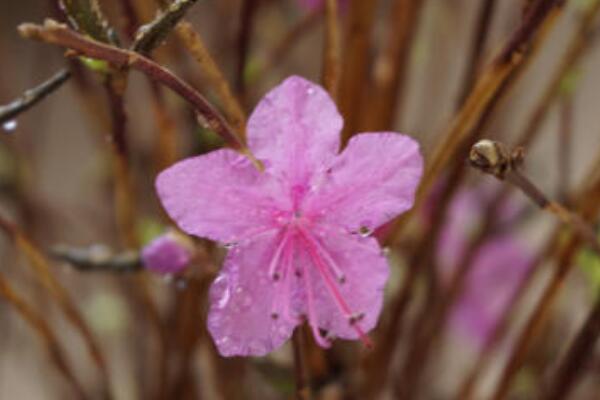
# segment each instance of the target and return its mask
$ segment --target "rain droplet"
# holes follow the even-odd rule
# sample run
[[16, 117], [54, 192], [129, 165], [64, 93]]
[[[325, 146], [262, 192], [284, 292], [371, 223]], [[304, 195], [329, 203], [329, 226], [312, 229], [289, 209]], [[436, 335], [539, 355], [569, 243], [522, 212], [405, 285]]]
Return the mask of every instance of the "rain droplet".
[[307, 94], [310, 95], [314, 94], [315, 92], [314, 88], [310, 87], [307, 90]]
[[368, 237], [372, 234], [372, 230], [369, 227], [365, 226], [361, 226], [359, 229], [358, 233], [363, 237]]
[[12, 132], [17, 128], [18, 124], [16, 120], [9, 120], [3, 124], [3, 128], [5, 132]]
[[224, 242], [223, 247], [227, 249], [231, 249], [235, 247], [238, 244], [235, 242], [227, 242], [229, 243], [225, 243]]

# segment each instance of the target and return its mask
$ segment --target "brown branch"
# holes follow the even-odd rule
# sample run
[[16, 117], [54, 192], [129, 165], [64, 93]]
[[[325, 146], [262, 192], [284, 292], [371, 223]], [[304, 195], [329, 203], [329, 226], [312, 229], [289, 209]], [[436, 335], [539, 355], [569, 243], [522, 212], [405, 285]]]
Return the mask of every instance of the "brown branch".
[[292, 339], [294, 366], [294, 374], [296, 386], [296, 400], [310, 400], [312, 396], [309, 383], [308, 372], [306, 369], [305, 350], [305, 340], [303, 327], [301, 326], [295, 329]]
[[70, 70], [63, 69], [49, 79], [38, 86], [24, 92], [24, 94], [10, 103], [4, 106], [0, 106], [0, 125], [15, 118], [20, 114], [28, 110], [42, 100], [47, 96], [61, 87], [64, 83], [68, 81], [71, 76]]
[[250, 47], [251, 38], [253, 34], [254, 17], [259, 5], [259, 0], [243, 0], [240, 15], [240, 23], [237, 41], [237, 60], [236, 71], [235, 88], [239, 96], [243, 99], [245, 98], [246, 88], [246, 81], [245, 77], [246, 69]]
[[394, 0], [387, 22], [388, 33], [386, 46], [376, 60], [373, 70], [373, 87], [369, 96], [368, 111], [365, 124], [359, 130], [388, 130], [393, 128], [397, 113], [402, 104], [403, 87], [410, 62], [410, 55], [422, 10], [426, 0]]
[[505, 180], [519, 189], [540, 208], [553, 214], [565, 224], [569, 226], [588, 243], [595, 252], [600, 256], [600, 243], [597, 239], [594, 229], [584, 221], [581, 217], [560, 204], [549, 199], [537, 186], [518, 170], [523, 162], [524, 153], [521, 147], [511, 151], [501, 143], [488, 140], [481, 140], [472, 147], [469, 159], [472, 167], [481, 171], [492, 175], [501, 180]]
[[[543, 325], [564, 282], [565, 278], [572, 268], [573, 264], [572, 260], [580, 243], [579, 237], [573, 237], [562, 249], [557, 266], [550, 281], [546, 287], [534, 310], [520, 334], [515, 347], [502, 373], [500, 380], [492, 398], [498, 400], [505, 398], [516, 373], [522, 365], [527, 352]], [[596, 216], [600, 208], [597, 199], [600, 192], [600, 179], [591, 185], [583, 194], [578, 208], [584, 218], [576, 217], [570, 211], [563, 215], [564, 210], [551, 209], [552, 212], [557, 213], [561, 219], [576, 229], [577, 233], [588, 240], [584, 220], [591, 220]], [[497, 154], [487, 157], [482, 157], [482, 152], [477, 153], [475, 162], [478, 167], [496, 174], [503, 174], [508, 178], [514, 175], [511, 171], [519, 162], [520, 155], [507, 160], [503, 157], [509, 152], [499, 151], [505, 155]], [[552, 204], [539, 191], [523, 181], [520, 176], [510, 182], [516, 185], [540, 206], [553, 208]], [[487, 166], [483, 164], [482, 158], [494, 158], [498, 161]], [[594, 236], [593, 247], [597, 247], [597, 243]], [[504, 167], [499, 165], [501, 161], [505, 163]]]
[[73, 301], [70, 296], [51, 271], [50, 264], [44, 255], [37, 247], [17, 226], [0, 216], [0, 227], [10, 238], [27, 259], [29, 265], [34, 272], [34, 277], [52, 296], [57, 303], [69, 322], [79, 333], [83, 339], [87, 349], [91, 357], [99, 371], [106, 390], [108, 391], [109, 383], [108, 373], [105, 359], [101, 349], [91, 330], [75, 306]]
[[368, 68], [370, 60], [369, 53], [371, 45], [371, 36], [375, 13], [378, 1], [351, 0], [349, 7], [348, 16], [342, 62], [343, 67], [339, 92], [339, 106], [345, 122], [342, 137], [344, 144], [357, 131], [361, 113], [362, 101], [366, 92], [368, 77]]
[[118, 68], [124, 68], [129, 67], [143, 72], [151, 79], [168, 87], [190, 103], [198, 114], [207, 124], [211, 128], [233, 147], [249, 155], [249, 151], [223, 118], [213, 106], [198, 92], [171, 72], [147, 58], [131, 51], [110, 46], [81, 36], [64, 25], [48, 19], [43, 26], [32, 24], [23, 24], [19, 26], [19, 33], [25, 37], [61, 46], [72, 50], [79, 54], [92, 58], [104, 60]]
[[326, 0], [325, 5], [325, 29], [323, 55], [322, 82], [325, 88], [336, 102], [338, 97], [341, 66], [340, 61], [341, 54], [340, 45], [340, 36], [338, 18], [338, 0]]
[[137, 272], [142, 270], [142, 265], [138, 253], [134, 251], [128, 251], [116, 254], [110, 249], [105, 246], [100, 245], [96, 245], [86, 248], [82, 248], [63, 245], [56, 245], [51, 250], [52, 256], [70, 265], [77, 270], [84, 272], [92, 272], [101, 271], [123, 273]]
[[221, 69], [216, 62], [205, 45], [200, 35], [195, 31], [190, 23], [183, 21], [176, 28], [176, 32], [179, 38], [201, 68], [208, 79], [208, 82], [219, 98], [226, 114], [240, 136], [244, 139], [245, 130], [246, 116], [240, 103], [233, 93], [230, 86]]
[[558, 153], [557, 158], [558, 176], [557, 195], [559, 200], [566, 203], [569, 201], [568, 196], [570, 184], [571, 168], [571, 159], [574, 123], [574, 98], [572, 94], [564, 94], [561, 99], [560, 125], [558, 135]]
[[462, 87], [459, 93], [458, 102], [458, 106], [462, 105], [472, 89], [478, 70], [481, 66], [482, 58], [491, 24], [493, 14], [497, 0], [485, 0], [480, 7], [474, 39], [470, 50], [469, 59], [462, 83]]
[[44, 344], [52, 362], [68, 384], [72, 387], [73, 391], [78, 399], [87, 399], [88, 397], [85, 393], [81, 384], [73, 372], [66, 360], [66, 355], [53, 331], [45, 320], [12, 288], [4, 276], [0, 275], [0, 297], [2, 297], [10, 304], [14, 307], [17, 312], [30, 326]]
[[64, 14], [71, 24], [80, 32], [88, 34], [93, 38], [102, 42], [116, 44], [115, 34], [109, 26], [107, 21], [102, 13], [97, 0], [58, 0], [60, 7], [64, 10]]
[[[547, 31], [549, 27], [554, 25], [556, 18], [562, 10], [561, 6], [563, 2], [559, 0], [537, 0], [522, 23], [513, 33], [505, 45], [491, 63], [485, 68], [463, 106], [454, 119], [448, 130], [443, 134], [430, 155], [415, 202], [414, 208], [419, 208], [435, 182], [449, 162], [461, 158], [457, 156], [461, 145], [468, 137], [481, 119], [481, 115], [486, 112], [490, 103], [495, 101], [504, 84], [509, 80], [513, 73], [525, 60], [523, 53], [524, 47], [534, 39], [534, 34], [539, 30]], [[389, 236], [388, 240], [392, 242], [400, 235], [407, 222], [407, 218], [398, 220]]]
[[155, 20], [140, 27], [136, 32], [134, 42], [131, 46], [131, 50], [144, 54], [148, 54], [154, 49], [161, 45], [168, 35], [184, 17], [189, 8], [195, 4], [197, 0], [177, 0], [167, 6]]

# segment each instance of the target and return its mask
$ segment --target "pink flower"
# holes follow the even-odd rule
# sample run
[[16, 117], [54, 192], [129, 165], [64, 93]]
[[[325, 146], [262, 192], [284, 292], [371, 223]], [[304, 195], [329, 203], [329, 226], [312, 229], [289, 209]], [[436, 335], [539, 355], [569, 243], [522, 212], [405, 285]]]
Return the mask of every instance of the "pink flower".
[[184, 160], [162, 172], [157, 179], [157, 191], [165, 209], [185, 232], [224, 243], [230, 248], [221, 271], [210, 290], [209, 330], [222, 356], [263, 355], [282, 345], [291, 335], [295, 327], [306, 318], [316, 340], [322, 347], [327, 347], [333, 337], [368, 340], [366, 334], [376, 323], [382, 306], [384, 286], [388, 277], [388, 264], [376, 240], [365, 234], [410, 208], [422, 170], [422, 160], [415, 140], [393, 132], [361, 134], [354, 137], [339, 154], [342, 119], [330, 97], [321, 87], [299, 77], [290, 77], [263, 98], [249, 119], [247, 129], [250, 150], [265, 164], [265, 172], [259, 172], [245, 157], [227, 148]]
[[173, 274], [181, 271], [187, 267], [191, 259], [191, 251], [188, 245], [184, 243], [176, 234], [169, 232], [156, 238], [143, 248], [141, 254], [142, 263], [147, 269], [160, 274]]
[[[531, 253], [514, 236], [514, 232], [501, 232], [494, 235], [480, 247], [473, 261], [473, 265], [467, 280], [466, 286], [454, 309], [451, 319], [454, 328], [466, 334], [478, 346], [483, 345], [489, 338], [504, 313], [520, 283], [525, 277], [532, 261]], [[499, 184], [494, 184], [493, 188], [487, 185], [473, 189], [463, 190], [457, 193], [450, 206], [448, 217], [442, 230], [437, 248], [437, 260], [444, 281], [448, 281], [469, 246], [473, 235], [481, 224], [487, 206], [496, 192]], [[497, 222], [502, 225], [508, 225], [519, 214], [519, 207], [513, 202], [508, 201], [500, 211]]]

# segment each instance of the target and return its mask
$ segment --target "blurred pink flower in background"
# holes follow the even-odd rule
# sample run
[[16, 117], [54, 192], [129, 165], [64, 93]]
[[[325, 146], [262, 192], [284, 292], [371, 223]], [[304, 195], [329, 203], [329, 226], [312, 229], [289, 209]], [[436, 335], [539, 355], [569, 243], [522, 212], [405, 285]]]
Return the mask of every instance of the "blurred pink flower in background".
[[168, 232], [156, 238], [143, 247], [141, 254], [142, 263], [146, 269], [159, 274], [174, 274], [179, 272], [186, 268], [191, 261], [192, 253], [190, 245], [185, 242], [185, 238], [179, 237], [182, 236], [172, 232]]
[[368, 340], [365, 334], [375, 326], [382, 308], [384, 287], [388, 277], [388, 263], [375, 239], [368, 236], [374, 229], [412, 207], [415, 191], [422, 172], [422, 162], [417, 143], [408, 137], [394, 132], [361, 134], [353, 137], [340, 154], [340, 133], [343, 123], [335, 105], [323, 88], [299, 77], [290, 77], [264, 97], [249, 118], [247, 128], [250, 150], [265, 164], [265, 172], [259, 172], [247, 158], [231, 150], [223, 149], [181, 161], [161, 173], [157, 179], [157, 191], [165, 209], [184, 232], [224, 243], [230, 248], [221, 271], [211, 287], [208, 327], [221, 354], [226, 356], [243, 355], [263, 355], [282, 345], [291, 335], [295, 327], [306, 318], [316, 340], [323, 347], [329, 346], [333, 337]]
[[[481, 346], [486, 342], [502, 316], [515, 292], [526, 275], [532, 260], [532, 253], [519, 241], [514, 232], [499, 231], [492, 235], [478, 250], [473, 260], [473, 266], [467, 278], [467, 285], [455, 307], [451, 319], [452, 326], [468, 336], [476, 346]], [[485, 217], [487, 206], [496, 192], [489, 184], [473, 189], [463, 190], [456, 195], [450, 206], [445, 224], [440, 235], [437, 250], [437, 261], [443, 281], [449, 281], [457, 265], [470, 244], [472, 236]], [[515, 220], [521, 210], [514, 202], [508, 201], [497, 215], [498, 224], [503, 225]]]

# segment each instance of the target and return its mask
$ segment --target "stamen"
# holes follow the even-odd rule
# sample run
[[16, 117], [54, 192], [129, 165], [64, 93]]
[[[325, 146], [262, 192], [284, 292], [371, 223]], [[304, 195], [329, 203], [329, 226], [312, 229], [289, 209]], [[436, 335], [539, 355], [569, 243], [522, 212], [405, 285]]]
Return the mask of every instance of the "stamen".
[[314, 238], [309, 234], [303, 235], [305, 238], [312, 242], [313, 245], [319, 253], [323, 256], [325, 263], [333, 272], [337, 279], [340, 284], [344, 284], [346, 281], [346, 277], [332, 257], [327, 250], [323, 247], [319, 241]]
[[280, 262], [281, 255], [284, 249], [287, 244], [290, 234], [289, 229], [286, 229], [280, 242], [274, 253], [270, 263], [269, 270], [268, 274], [273, 281], [278, 281], [281, 276], [278, 270], [279, 265], [280, 267]]
[[[329, 291], [341, 312], [342, 312], [349, 321], [351, 320], [354, 314], [337, 288], [333, 279], [330, 275], [327, 267], [314, 244], [314, 238], [312, 238], [308, 232], [300, 227], [299, 229], [299, 233], [306, 243], [311, 257], [313, 260], [315, 266], [323, 278]], [[372, 347], [372, 343], [370, 339], [359, 326], [358, 321], [354, 321], [351, 325], [358, 335], [360, 339], [366, 347]], [[305, 275], [307, 272], [307, 268], [305, 267]]]
[[[272, 304], [271, 318], [276, 321], [282, 315], [287, 320], [293, 320], [297, 318], [290, 314], [290, 287], [292, 271], [291, 263], [293, 259], [294, 245], [293, 247], [294, 241], [289, 239], [291, 235], [287, 234], [279, 256], [282, 260], [281, 274], [283, 275], [283, 282], [277, 286]], [[275, 272], [272, 278], [278, 277], [273, 281], [277, 282], [281, 276], [279, 272]]]
[[310, 284], [310, 279], [309, 272], [305, 264], [303, 267], [304, 273], [303, 273], [308, 305], [308, 315], [309, 325], [313, 334], [314, 338], [318, 345], [324, 348], [329, 348], [332, 344], [324, 338], [321, 334], [319, 330], [318, 325], [315, 319], [316, 315], [314, 305], [314, 301], [311, 283]]

